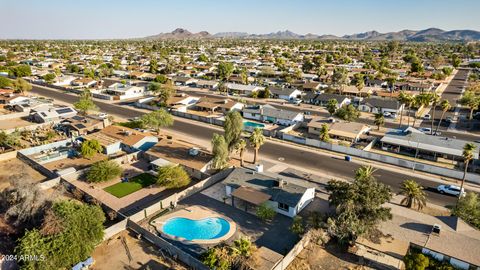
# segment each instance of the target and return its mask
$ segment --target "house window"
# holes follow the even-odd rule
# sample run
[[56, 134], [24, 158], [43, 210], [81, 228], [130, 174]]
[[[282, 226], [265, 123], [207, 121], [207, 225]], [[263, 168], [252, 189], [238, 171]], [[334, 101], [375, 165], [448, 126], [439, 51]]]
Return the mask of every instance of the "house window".
[[278, 208], [282, 210], [287, 211], [289, 210], [289, 206], [286, 204], [282, 203], [278, 203]]

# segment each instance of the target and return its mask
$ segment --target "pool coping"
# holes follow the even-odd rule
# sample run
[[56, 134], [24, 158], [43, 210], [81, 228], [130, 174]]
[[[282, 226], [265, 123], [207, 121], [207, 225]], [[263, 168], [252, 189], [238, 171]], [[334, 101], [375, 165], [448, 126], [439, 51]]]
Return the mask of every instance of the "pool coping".
[[[237, 226], [235, 222], [230, 218], [205, 208], [197, 206], [191, 206], [189, 207], [183, 208], [173, 212], [169, 213], [164, 216], [158, 218], [155, 220], [161, 219], [160, 223], [157, 226], [157, 223], [152, 224], [155, 228], [157, 232], [160, 236], [171, 240], [178, 241], [184, 244], [190, 245], [197, 244], [206, 244], [204, 245], [217, 244], [226, 241], [232, 237], [237, 231]], [[224, 235], [220, 237], [213, 239], [204, 239], [188, 240], [184, 238], [171, 235], [167, 233], [165, 233], [162, 229], [165, 222], [173, 218], [185, 218], [193, 220], [201, 220], [207, 218], [221, 218], [225, 220], [229, 223], [230, 228], [228, 232]], [[211, 215], [199, 217], [193, 217], [190, 215], [195, 209], [199, 209], [203, 212], [207, 213], [207, 212]]]

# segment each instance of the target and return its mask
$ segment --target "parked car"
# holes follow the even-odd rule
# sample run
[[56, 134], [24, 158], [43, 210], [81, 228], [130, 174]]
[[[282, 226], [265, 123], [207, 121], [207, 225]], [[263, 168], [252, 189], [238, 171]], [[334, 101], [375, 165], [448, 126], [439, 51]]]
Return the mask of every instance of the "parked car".
[[392, 117], [392, 114], [390, 112], [386, 112], [382, 114], [384, 115], [383, 116], [388, 118]]
[[430, 120], [431, 119], [431, 115], [429, 114], [425, 114], [423, 117], [424, 120]]
[[451, 116], [447, 116], [449, 117], [446, 117], [446, 122], [448, 123], [452, 123], [453, 122], [453, 118]]
[[437, 191], [442, 194], [447, 194], [457, 196], [461, 195], [460, 196], [462, 197], [466, 195], [466, 193], [463, 188], [461, 190], [459, 186], [453, 185], [440, 185], [437, 187]]
[[418, 128], [418, 130], [426, 134], [431, 134], [431, 130], [432, 132], [431, 128], [421, 127], [422, 128]]
[[96, 116], [101, 119], [105, 119], [108, 118], [108, 114], [106, 113], [100, 113]]

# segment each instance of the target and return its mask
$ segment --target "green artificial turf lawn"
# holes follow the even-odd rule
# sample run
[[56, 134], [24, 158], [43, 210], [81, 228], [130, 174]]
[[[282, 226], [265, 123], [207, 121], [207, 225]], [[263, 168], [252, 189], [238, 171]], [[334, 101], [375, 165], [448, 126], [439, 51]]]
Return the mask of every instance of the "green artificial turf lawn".
[[118, 198], [120, 198], [130, 194], [150, 185], [155, 184], [156, 180], [155, 176], [147, 173], [144, 173], [129, 179], [129, 182], [118, 183], [105, 188], [103, 189], [107, 192], [113, 195]]

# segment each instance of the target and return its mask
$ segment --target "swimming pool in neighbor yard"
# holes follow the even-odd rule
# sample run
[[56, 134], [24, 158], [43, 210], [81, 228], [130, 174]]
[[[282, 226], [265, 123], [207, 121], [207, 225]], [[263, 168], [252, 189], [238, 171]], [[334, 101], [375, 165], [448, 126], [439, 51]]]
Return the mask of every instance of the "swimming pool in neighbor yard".
[[195, 240], [211, 240], [223, 237], [230, 231], [230, 223], [226, 220], [222, 218], [218, 217], [212, 217], [196, 220], [191, 219], [182, 217], [175, 217], [167, 220], [162, 227], [162, 231], [167, 234], [176, 238], [182, 238], [190, 241]]
[[265, 125], [264, 124], [248, 121], [244, 121], [244, 127], [247, 128], [261, 128], [261, 129], [265, 128]]

